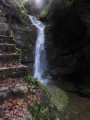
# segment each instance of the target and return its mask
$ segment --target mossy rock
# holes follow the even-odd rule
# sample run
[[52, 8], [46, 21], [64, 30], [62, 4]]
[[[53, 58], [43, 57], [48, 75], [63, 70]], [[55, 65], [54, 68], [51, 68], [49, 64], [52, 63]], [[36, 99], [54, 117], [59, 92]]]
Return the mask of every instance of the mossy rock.
[[28, 71], [27, 66], [17, 66], [19, 67], [14, 68], [16, 67], [8, 68], [1, 68], [0, 71], [0, 79], [5, 79], [11, 77], [11, 78], [14, 77], [12, 78], [24, 77], [28, 75]]
[[52, 103], [56, 106], [59, 111], [63, 110], [68, 104], [68, 97], [66, 93], [62, 90], [54, 85], [49, 85], [48, 84], [47, 89], [51, 96], [51, 103]]
[[20, 55], [18, 54], [11, 54], [5, 55], [7, 54], [3, 55], [5, 54], [2, 55], [1, 53], [0, 58], [0, 63], [2, 64], [6, 63], [10, 63], [15, 62], [13, 61], [19, 62]]
[[84, 87], [80, 90], [80, 94], [83, 96], [85, 96], [90, 97], [90, 87], [86, 86], [88, 87]]
[[48, 4], [41, 13], [40, 15], [40, 19], [42, 20], [46, 20], [45, 19], [47, 16], [49, 11], [50, 5], [51, 4]]
[[15, 44], [16, 40], [12, 37], [10, 36], [0, 36], [0, 43], [5, 43], [6, 42], [11, 44]]
[[13, 44], [2, 44], [4, 45], [0, 45], [0, 52], [12, 52], [10, 53], [16, 52], [16, 46]]

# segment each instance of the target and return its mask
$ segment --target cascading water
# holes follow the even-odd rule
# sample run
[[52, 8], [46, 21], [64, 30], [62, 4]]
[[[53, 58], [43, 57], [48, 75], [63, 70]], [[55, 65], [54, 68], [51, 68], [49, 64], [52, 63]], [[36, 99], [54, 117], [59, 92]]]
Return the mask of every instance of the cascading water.
[[45, 75], [44, 77], [45, 72], [47, 69], [47, 68], [46, 53], [44, 43], [45, 45], [45, 37], [44, 33], [45, 25], [34, 17], [34, 16], [29, 15], [29, 17], [31, 21], [32, 24], [36, 26], [38, 33], [36, 44], [35, 53], [35, 57], [34, 72], [34, 77], [40, 79], [41, 80], [45, 80]]

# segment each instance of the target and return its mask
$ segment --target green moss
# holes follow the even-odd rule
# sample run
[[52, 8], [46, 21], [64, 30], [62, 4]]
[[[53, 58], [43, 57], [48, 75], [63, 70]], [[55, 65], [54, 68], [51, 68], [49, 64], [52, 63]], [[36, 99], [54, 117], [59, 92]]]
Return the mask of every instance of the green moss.
[[[28, 106], [28, 109], [32, 115], [33, 118], [35, 118], [35, 120], [40, 120], [42, 118], [44, 120], [50, 119], [51, 120], [53, 116], [53, 119], [56, 120], [59, 118], [63, 120], [65, 120], [61, 112], [59, 112], [56, 106], [51, 102], [50, 101], [50, 95], [46, 87], [39, 81], [37, 80], [39, 79], [35, 79], [32, 77], [27, 77], [26, 80], [30, 86], [34, 86], [33, 87], [34, 90], [35, 88], [36, 93], [38, 91], [38, 87], [36, 89], [36, 85], [37, 87], [39, 83], [40, 88], [39, 89], [41, 92], [42, 90], [42, 94], [43, 92], [41, 99], [40, 97], [40, 102], [35, 102], [37, 101], [33, 100], [34, 103], [32, 107], [31, 108], [29, 104]], [[29, 100], [25, 99], [27, 103], [27, 101]], [[32, 89], [31, 87], [30, 87], [28, 88]], [[34, 94], [33, 92], [32, 94]]]
[[28, 70], [26, 70], [22, 68], [23, 69], [19, 71], [18, 68], [14, 68], [12, 69], [6, 70], [8, 69], [4, 70], [0, 70], [0, 79], [5, 78], [5, 79], [9, 77], [16, 77], [14, 78], [19, 77], [26, 77], [28, 74]]
[[11, 72], [7, 71], [8, 72], [4, 72], [4, 74], [2, 73], [0, 73], [0, 78], [8, 78], [10, 76]]
[[48, 10], [49, 12], [50, 5], [48, 4], [41, 13], [40, 16], [40, 18], [45, 18], [48, 14]]
[[83, 87], [80, 92], [81, 94], [81, 95], [85, 96], [90, 97], [90, 87]]
[[6, 42], [11, 44], [15, 44], [16, 40], [12, 37], [9, 36], [9, 37], [0, 36], [0, 42], [2, 43]]
[[0, 10], [2, 10], [2, 6], [0, 4]]
[[16, 47], [16, 52], [21, 55], [22, 55], [22, 50], [17, 48]]
[[3, 50], [3, 52], [16, 52], [16, 46], [14, 44], [10, 44], [10, 45], [5, 46]]
[[46, 26], [45, 30], [46, 32], [50, 30], [51, 26], [51, 24], [49, 22]]
[[69, 6], [73, 4], [76, 0], [65, 0], [66, 7], [67, 6]]
[[29, 19], [29, 18], [25, 9], [23, 6], [19, 6], [17, 3], [17, 6], [15, 8], [15, 15], [19, 22], [25, 26], [26, 26]]

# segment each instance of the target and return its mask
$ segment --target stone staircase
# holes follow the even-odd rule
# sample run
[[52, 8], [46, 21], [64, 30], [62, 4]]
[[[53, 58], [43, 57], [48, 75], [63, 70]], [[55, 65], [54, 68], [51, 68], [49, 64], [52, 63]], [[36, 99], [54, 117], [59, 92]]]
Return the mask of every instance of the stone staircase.
[[15, 43], [13, 39], [13, 37], [6, 37], [6, 36], [4, 37], [0, 36], [0, 79], [5, 79], [10, 77], [14, 78], [23, 77], [28, 75], [28, 74], [27, 70], [28, 72], [27, 66], [21, 65], [20, 60], [19, 61], [20, 56], [18, 52], [17, 51], [16, 47], [14, 43]]
[[[20, 50], [16, 48], [15, 43], [15, 39], [14, 41], [13, 37], [7, 36], [8, 27], [8, 23], [4, 23], [6, 22], [5, 14], [0, 10], [0, 112], [0, 120], [31, 120], [31, 116], [27, 111], [25, 118], [22, 118], [23, 113], [21, 112], [23, 111], [19, 111], [20, 113], [21, 114], [16, 113], [18, 114], [18, 118], [17, 115], [15, 118], [15, 113], [16, 115], [14, 108], [15, 110], [15, 103], [14, 105], [8, 106], [8, 108], [6, 106], [2, 107], [5, 103], [6, 104], [5, 102], [7, 102], [7, 105], [9, 100], [9, 103], [12, 98], [12, 101], [16, 101], [16, 106], [20, 107], [17, 102], [18, 101], [20, 101], [21, 99], [25, 105], [24, 100], [22, 100], [22, 97], [25, 93], [27, 93], [28, 88], [27, 87], [23, 78], [28, 75], [28, 67], [24, 65], [22, 65], [20, 61], [21, 57], [20, 53], [19, 52]], [[9, 111], [10, 112], [5, 113], [4, 109], [5, 110], [5, 109], [9, 109], [8, 110], [5, 111]], [[23, 109], [26, 108], [26, 106], [24, 106]], [[11, 107], [10, 110], [9, 107]]]

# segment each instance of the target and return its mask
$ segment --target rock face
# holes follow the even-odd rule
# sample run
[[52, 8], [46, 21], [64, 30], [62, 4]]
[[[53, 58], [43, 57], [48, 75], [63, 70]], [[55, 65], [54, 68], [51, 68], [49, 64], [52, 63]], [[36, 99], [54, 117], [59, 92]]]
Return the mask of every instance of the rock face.
[[[79, 5], [79, 1], [78, 0], [74, 3], [70, 3], [68, 7], [65, 4], [61, 3], [57, 0], [56, 1], [52, 0], [51, 5], [50, 3], [47, 10], [46, 7], [40, 17], [41, 19], [47, 22], [48, 20], [48, 24], [47, 24], [45, 33], [46, 35], [46, 44], [47, 58], [49, 62], [49, 69], [51, 76], [52, 76], [58, 79], [60, 77], [64, 77], [68, 79], [73, 82], [78, 83], [84, 84], [86, 81], [86, 77], [89, 76], [90, 72], [90, 50], [89, 52], [90, 46], [90, 25], [89, 21], [90, 17], [89, 11], [90, 13], [90, 7], [88, 2], [82, 1]], [[85, 8], [85, 12], [81, 10], [83, 9], [81, 8]], [[77, 5], [77, 9], [75, 8]], [[90, 83], [88, 79], [89, 85]], [[75, 10], [79, 9], [78, 10], [78, 11]], [[87, 18], [87, 23], [86, 21]]]
[[29, 63], [30, 69], [30, 74], [32, 75], [33, 68], [34, 58], [35, 44], [36, 44], [37, 32], [36, 27], [31, 24], [27, 27], [19, 27], [19, 25], [14, 26], [13, 29], [14, 36], [16, 40], [16, 46], [22, 50], [22, 62], [25, 63]]
[[[29, 22], [29, 18], [25, 9], [23, 5], [24, 4], [19, 3], [19, 0], [18, 2], [15, 0], [6, 0], [7, 3], [11, 5], [11, 19], [13, 24], [14, 22], [19, 24], [23, 24], [25, 27]], [[8, 19], [9, 18], [9, 14], [8, 7], [4, 6], [5, 15], [7, 18]]]

